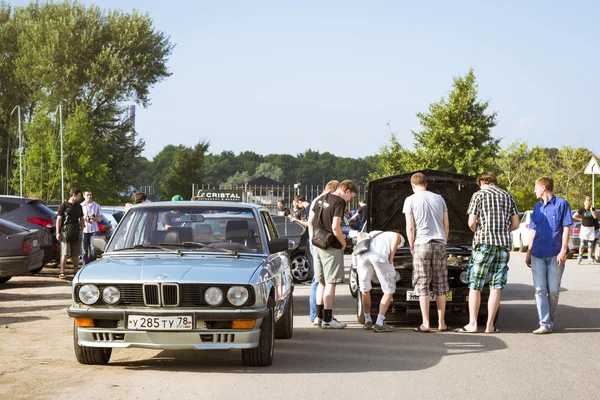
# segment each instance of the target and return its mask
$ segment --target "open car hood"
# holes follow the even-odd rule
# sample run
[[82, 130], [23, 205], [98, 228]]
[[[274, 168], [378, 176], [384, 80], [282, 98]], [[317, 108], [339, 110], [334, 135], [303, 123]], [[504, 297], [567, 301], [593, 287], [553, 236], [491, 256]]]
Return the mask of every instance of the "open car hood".
[[467, 209], [472, 196], [479, 189], [475, 178], [442, 171], [430, 170], [420, 170], [387, 177], [369, 182], [368, 188], [368, 198], [369, 220], [367, 226], [367, 231], [378, 230], [398, 230], [406, 239], [406, 226], [405, 217], [402, 211], [405, 199], [413, 193], [410, 181], [411, 176], [416, 172], [423, 172], [427, 177], [428, 182], [427, 189], [432, 192], [441, 195], [445, 200], [448, 210], [450, 233], [447, 244], [453, 246], [471, 246], [473, 238], [473, 233], [468, 226], [468, 220]]

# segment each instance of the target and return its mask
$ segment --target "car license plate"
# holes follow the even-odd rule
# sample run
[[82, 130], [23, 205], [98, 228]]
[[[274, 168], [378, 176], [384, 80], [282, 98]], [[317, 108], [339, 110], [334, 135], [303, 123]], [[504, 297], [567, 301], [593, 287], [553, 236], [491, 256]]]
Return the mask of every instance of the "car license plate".
[[128, 315], [127, 325], [128, 329], [135, 330], [191, 330], [193, 325], [193, 320], [192, 316], [162, 316], [158, 317], [152, 316], [132, 315]]
[[[419, 296], [414, 295], [412, 291], [407, 291], [406, 294], [406, 301], [419, 301]], [[446, 296], [446, 301], [452, 301], [452, 292], [450, 291]], [[435, 296], [433, 292], [430, 292], [430, 301], [435, 301]]]

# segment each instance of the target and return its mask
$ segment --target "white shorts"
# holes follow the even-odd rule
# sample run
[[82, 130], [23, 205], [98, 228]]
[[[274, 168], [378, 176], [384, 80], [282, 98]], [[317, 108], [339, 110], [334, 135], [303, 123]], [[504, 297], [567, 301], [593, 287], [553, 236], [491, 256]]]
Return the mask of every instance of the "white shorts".
[[396, 275], [394, 266], [388, 262], [381, 262], [380, 258], [375, 255], [356, 255], [357, 265], [357, 269], [360, 291], [364, 293], [370, 291], [372, 287], [371, 280], [374, 272], [375, 272], [384, 294], [394, 294], [396, 289]]
[[593, 226], [591, 227], [586, 227], [582, 225], [581, 224], [579, 239], [580, 237], [580, 241], [594, 241], [595, 239], [595, 230]]

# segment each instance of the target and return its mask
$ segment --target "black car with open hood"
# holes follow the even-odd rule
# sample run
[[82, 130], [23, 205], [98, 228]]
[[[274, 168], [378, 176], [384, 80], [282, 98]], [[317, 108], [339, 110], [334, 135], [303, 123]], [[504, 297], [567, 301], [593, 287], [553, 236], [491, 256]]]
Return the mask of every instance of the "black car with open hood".
[[[406, 198], [413, 194], [410, 179], [415, 172], [423, 172], [427, 177], [427, 190], [442, 196], [447, 205], [450, 229], [449, 237], [447, 241], [448, 277], [451, 292], [447, 297], [446, 314], [462, 314], [468, 316], [468, 288], [466, 282], [467, 263], [471, 255], [473, 234], [468, 225], [467, 209], [472, 196], [479, 188], [474, 177], [434, 170], [422, 170], [387, 177], [369, 182], [367, 200], [369, 216], [366, 228], [369, 232], [374, 230], [389, 231], [397, 231], [406, 239], [406, 225], [403, 207]], [[420, 314], [419, 298], [413, 295], [412, 273], [413, 269], [412, 256], [408, 244], [396, 250], [394, 261], [396, 272], [396, 291], [386, 317], [386, 322], [403, 322], [409, 315]], [[379, 283], [374, 274], [371, 291], [372, 305], [371, 313], [375, 315], [382, 295]], [[356, 264], [353, 256], [353, 264], [350, 274], [350, 286], [355, 296], [357, 288]], [[486, 305], [490, 291], [486, 288], [482, 293], [481, 304], [481, 318], [486, 318], [487, 309]], [[364, 312], [360, 295], [357, 299], [357, 316], [360, 323], [364, 322]], [[431, 307], [432, 314], [437, 312], [435, 306]]]

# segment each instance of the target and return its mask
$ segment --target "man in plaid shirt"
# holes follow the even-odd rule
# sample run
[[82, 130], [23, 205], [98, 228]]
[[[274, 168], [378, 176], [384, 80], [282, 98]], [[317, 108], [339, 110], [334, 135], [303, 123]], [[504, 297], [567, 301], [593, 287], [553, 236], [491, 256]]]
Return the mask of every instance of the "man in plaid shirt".
[[469, 309], [470, 319], [469, 324], [455, 331], [462, 333], [470, 333], [477, 332], [477, 321], [481, 300], [481, 293], [489, 273], [490, 296], [488, 302], [488, 318], [485, 333], [499, 332], [493, 323], [500, 303], [501, 291], [506, 286], [509, 259], [512, 242], [511, 232], [519, 227], [519, 222], [518, 212], [514, 198], [511, 194], [497, 187], [497, 178], [490, 172], [485, 172], [479, 176], [477, 182], [481, 190], [474, 193], [467, 211], [469, 215], [468, 223], [471, 230], [475, 233], [474, 238], [472, 255], [468, 264], [467, 278], [469, 287]]

